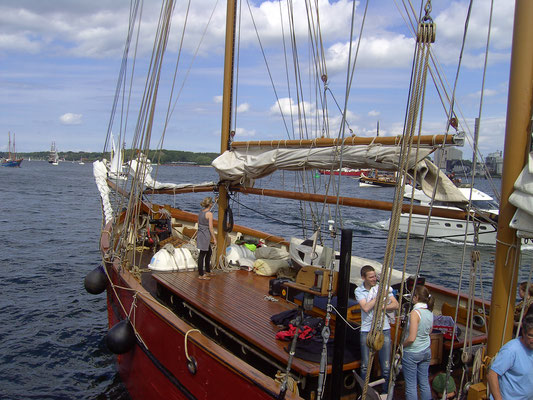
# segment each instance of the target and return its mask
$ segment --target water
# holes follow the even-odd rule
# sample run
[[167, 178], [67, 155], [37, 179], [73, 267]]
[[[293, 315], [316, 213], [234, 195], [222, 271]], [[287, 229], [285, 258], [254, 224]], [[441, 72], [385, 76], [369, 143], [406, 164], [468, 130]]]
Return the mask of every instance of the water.
[[[107, 329], [105, 295], [91, 295], [85, 292], [83, 282], [85, 275], [100, 263], [98, 244], [101, 223], [101, 210], [99, 196], [93, 180], [91, 164], [61, 163], [54, 167], [45, 162], [23, 162], [22, 168], [0, 168], [0, 222], [0, 262], [2, 273], [0, 295], [0, 399], [129, 399], [116, 373], [115, 359], [106, 348], [104, 340]], [[237, 195], [231, 203], [234, 211], [235, 223], [250, 226], [288, 238], [292, 235], [302, 236], [303, 232], [298, 225], [300, 210], [297, 202], [263, 197]], [[388, 212], [351, 208], [343, 213], [342, 222], [345, 227], [354, 229], [353, 254], [382, 260], [386, 242], [386, 233], [378, 228], [378, 222], [388, 218]], [[426, 244], [421, 273], [433, 282], [456, 287], [460, 268], [462, 249], [461, 245], [431, 241]], [[160, 167], [158, 181], [183, 182], [217, 180], [211, 167]], [[392, 188], [359, 188], [356, 180], [345, 178], [343, 182], [343, 194], [389, 201], [392, 197]], [[486, 297], [490, 292], [491, 276], [494, 247], [486, 246], [481, 248], [484, 279], [483, 291]], [[294, 175], [281, 173], [265, 179], [257, 186], [294, 190]], [[201, 200], [206, 193], [188, 195], [180, 200], [165, 196], [165, 202], [190, 211], [197, 211]], [[407, 271], [415, 272], [422, 240], [412, 239]], [[316, 187], [325, 188], [327, 179], [321, 176], [313, 180]], [[492, 192], [487, 182], [479, 180], [476, 186], [485, 191]], [[522, 268], [520, 280], [525, 280], [530, 269]], [[531, 263], [531, 254], [525, 254], [523, 264]], [[401, 267], [401, 257], [397, 257], [396, 265]], [[466, 254], [468, 264], [471, 246]]]

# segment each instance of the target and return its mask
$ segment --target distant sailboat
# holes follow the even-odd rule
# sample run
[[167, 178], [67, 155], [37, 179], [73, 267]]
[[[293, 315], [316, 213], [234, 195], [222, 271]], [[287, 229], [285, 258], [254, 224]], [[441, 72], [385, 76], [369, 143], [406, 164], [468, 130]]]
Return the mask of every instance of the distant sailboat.
[[8, 140], [8, 158], [2, 158], [0, 164], [1, 166], [10, 167], [20, 167], [21, 163], [24, 160], [22, 159], [23, 158], [17, 159], [16, 155], [15, 144], [15, 136], [14, 134], [13, 141], [13, 148], [11, 145], [11, 140], [10, 131], [8, 134], [9, 139]]
[[123, 167], [124, 154], [122, 149], [117, 149], [113, 136], [111, 136], [112, 151], [111, 152], [111, 158], [108, 175], [112, 179], [123, 179], [123, 180], [127, 179], [127, 174], [125, 174]]
[[83, 159], [81, 156], [79, 163], [79, 165], [84, 165], [85, 163], [84, 164]]
[[58, 165], [59, 161], [59, 158], [55, 142], [52, 142], [51, 148], [48, 160], [49, 163], [53, 165]]

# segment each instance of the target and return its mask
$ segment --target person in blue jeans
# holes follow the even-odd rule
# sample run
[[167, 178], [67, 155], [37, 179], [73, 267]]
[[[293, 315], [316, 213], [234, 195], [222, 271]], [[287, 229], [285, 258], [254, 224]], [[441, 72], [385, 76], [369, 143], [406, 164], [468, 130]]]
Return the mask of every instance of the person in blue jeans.
[[[366, 265], [361, 268], [360, 274], [363, 281], [363, 285], [358, 286], [355, 291], [355, 296], [361, 308], [361, 322], [360, 337], [361, 359], [361, 377], [365, 381], [369, 357], [369, 351], [366, 340], [371, 327], [374, 314], [374, 309], [377, 299], [377, 288], [378, 290], [377, 276], [374, 268], [370, 265]], [[383, 377], [386, 380], [382, 387], [384, 392], [387, 392], [390, 370], [391, 345], [390, 324], [386, 316], [383, 327], [384, 343], [382, 347], [379, 351], [379, 359]], [[392, 288], [389, 288], [388, 301], [385, 308], [389, 311], [398, 309], [399, 305], [392, 292]]]
[[431, 390], [429, 384], [429, 368], [431, 356], [430, 340], [433, 324], [433, 314], [432, 312], [434, 301], [426, 287], [422, 285], [416, 287], [413, 296], [413, 308], [409, 316], [407, 337], [403, 343], [403, 347], [402, 368], [405, 381], [406, 400], [418, 400], [418, 395], [417, 391], [420, 387], [421, 400], [428, 400], [432, 399]]

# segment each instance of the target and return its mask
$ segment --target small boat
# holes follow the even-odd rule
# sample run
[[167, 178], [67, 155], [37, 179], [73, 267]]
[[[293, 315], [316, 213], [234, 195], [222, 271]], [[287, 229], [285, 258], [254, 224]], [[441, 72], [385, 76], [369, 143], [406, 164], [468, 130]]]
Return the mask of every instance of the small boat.
[[319, 169], [319, 173], [323, 175], [338, 175], [355, 177], [359, 177], [363, 174], [368, 172], [371, 170], [365, 169], [357, 169], [342, 167], [344, 168], [333, 170], [333, 171], [325, 169]]
[[[492, 197], [478, 189], [467, 186], [458, 187], [465, 199], [470, 201], [472, 210], [476, 211], [470, 221], [460, 219], [404, 213], [400, 215], [399, 231], [406, 234], [408, 231], [412, 236], [425, 237], [432, 239], [444, 239], [462, 242], [466, 239], [467, 243], [496, 244], [496, 233], [499, 206]], [[404, 199], [410, 200], [413, 195], [414, 204], [429, 207], [433, 210], [452, 209], [460, 210], [464, 208], [465, 201], [457, 203], [434, 201], [420, 189], [413, 189], [411, 185], [405, 185]], [[384, 229], [388, 230], [390, 226], [390, 218], [384, 225]]]
[[13, 147], [11, 144], [11, 140], [10, 131], [8, 134], [9, 139], [8, 140], [8, 157], [6, 158], [2, 158], [0, 162], [0, 165], [6, 167], [20, 167], [21, 164], [23, 160], [23, 158], [17, 158], [16, 154], [15, 143], [15, 135], [14, 133], [13, 140]]
[[360, 187], [395, 187], [397, 180], [395, 173], [382, 172], [377, 170], [372, 170], [368, 175], [364, 173], [360, 175], [359, 184]]
[[48, 162], [49, 163], [55, 166], [57, 166], [59, 163], [59, 158], [55, 142], [54, 140], [51, 145], [51, 149], [49, 153]]

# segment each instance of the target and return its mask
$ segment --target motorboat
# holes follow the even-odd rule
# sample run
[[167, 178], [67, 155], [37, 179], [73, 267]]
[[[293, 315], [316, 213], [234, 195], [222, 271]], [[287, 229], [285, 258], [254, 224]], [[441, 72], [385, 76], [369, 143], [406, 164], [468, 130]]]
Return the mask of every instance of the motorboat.
[[[484, 216], [485, 222], [474, 216], [469, 222], [458, 219], [414, 214], [402, 213], [399, 224], [399, 231], [403, 233], [421, 237], [425, 236], [431, 239], [443, 239], [462, 242], [466, 239], [467, 243], [495, 244], [496, 236], [496, 227], [498, 212], [498, 204], [490, 195], [476, 188], [469, 186], [463, 186], [458, 188], [466, 199], [470, 199], [471, 209]], [[413, 197], [414, 204], [441, 209], [458, 209], [465, 208], [454, 203], [434, 201], [421, 190], [414, 188], [410, 185], [405, 185], [404, 199], [409, 200]], [[391, 226], [388, 219], [383, 227], [388, 230]]]

